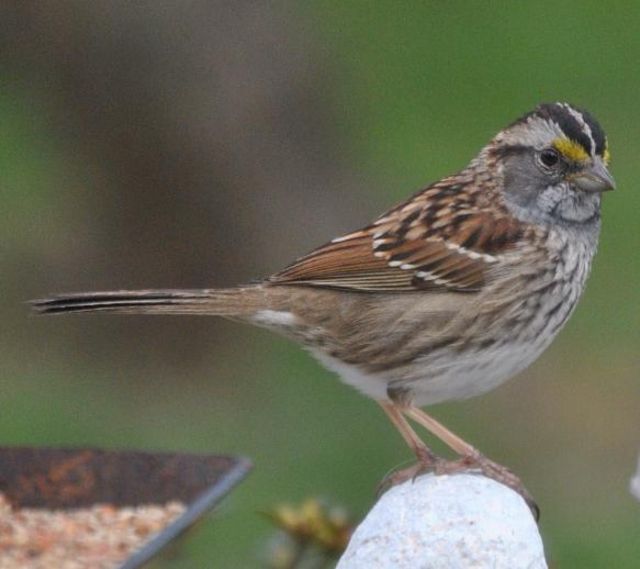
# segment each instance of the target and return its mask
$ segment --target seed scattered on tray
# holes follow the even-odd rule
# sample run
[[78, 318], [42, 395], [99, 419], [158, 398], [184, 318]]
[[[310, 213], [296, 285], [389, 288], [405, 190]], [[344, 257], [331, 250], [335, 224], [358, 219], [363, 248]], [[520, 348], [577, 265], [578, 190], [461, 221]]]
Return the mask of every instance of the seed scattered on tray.
[[35, 508], [13, 508], [4, 496], [0, 493], [0, 569], [109, 569], [116, 568], [149, 539], [162, 530], [185, 511], [185, 504], [173, 502], [162, 505], [147, 505], [131, 507], [117, 507], [106, 504], [99, 504], [92, 507], [66, 510], [50, 510]]

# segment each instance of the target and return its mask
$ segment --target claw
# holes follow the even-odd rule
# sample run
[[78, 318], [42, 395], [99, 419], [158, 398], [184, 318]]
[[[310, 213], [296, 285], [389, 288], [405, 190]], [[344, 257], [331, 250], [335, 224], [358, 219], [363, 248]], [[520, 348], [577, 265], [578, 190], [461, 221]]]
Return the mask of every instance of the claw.
[[408, 467], [393, 471], [386, 475], [377, 486], [376, 491], [376, 496], [378, 497], [395, 485], [402, 484], [408, 480], [415, 481], [417, 477], [430, 471], [434, 471], [436, 466], [441, 459], [434, 455], [430, 454], [421, 457], [419, 461]]
[[461, 472], [476, 471], [510, 488], [519, 494], [525, 501], [531, 511], [536, 523], [540, 518], [540, 510], [532, 496], [524, 486], [520, 479], [508, 468], [492, 461], [480, 453], [463, 456], [455, 460], [447, 460], [430, 453], [421, 456], [419, 461], [409, 467], [393, 471], [383, 478], [376, 488], [376, 496], [378, 497], [392, 487], [410, 480], [414, 481], [419, 476], [428, 472], [433, 472], [437, 475], [452, 474]]
[[508, 468], [494, 462], [479, 453], [477, 455], [469, 456], [464, 456], [457, 460], [451, 461], [447, 461], [440, 459], [435, 463], [435, 474], [452, 474], [472, 470], [479, 471], [487, 477], [492, 479], [510, 488], [519, 494], [524, 499], [532, 513], [532, 514], [537, 523], [540, 518], [540, 510], [532, 496], [525, 487], [520, 479]]

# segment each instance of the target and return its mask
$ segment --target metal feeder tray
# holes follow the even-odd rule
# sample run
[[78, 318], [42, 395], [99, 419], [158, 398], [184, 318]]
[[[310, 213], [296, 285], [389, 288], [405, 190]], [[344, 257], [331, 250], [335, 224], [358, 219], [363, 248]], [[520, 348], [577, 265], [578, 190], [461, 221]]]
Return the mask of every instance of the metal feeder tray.
[[66, 449], [11, 447], [0, 447], [0, 490], [15, 508], [29, 507], [53, 510], [88, 507], [103, 502], [117, 507], [162, 504], [172, 501], [183, 502], [187, 508], [184, 513], [152, 538], [121, 565], [121, 569], [139, 569], [217, 504], [238, 483], [245, 477], [251, 468], [250, 460], [241, 457], [180, 453], [157, 453], [130, 451], [109, 451], [94, 449]]

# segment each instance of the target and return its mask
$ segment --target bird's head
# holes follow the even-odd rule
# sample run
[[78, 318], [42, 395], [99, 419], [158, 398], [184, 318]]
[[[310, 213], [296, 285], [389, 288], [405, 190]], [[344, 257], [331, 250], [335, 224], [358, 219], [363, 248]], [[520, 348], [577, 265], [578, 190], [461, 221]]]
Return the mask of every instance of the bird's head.
[[569, 104], [559, 103], [542, 104], [500, 132], [489, 145], [489, 152], [501, 166], [504, 183], [504, 197], [507, 205], [518, 218], [536, 223], [581, 225], [599, 221], [601, 193], [615, 188], [615, 182], [608, 169], [610, 157], [607, 140], [602, 128], [592, 115]]

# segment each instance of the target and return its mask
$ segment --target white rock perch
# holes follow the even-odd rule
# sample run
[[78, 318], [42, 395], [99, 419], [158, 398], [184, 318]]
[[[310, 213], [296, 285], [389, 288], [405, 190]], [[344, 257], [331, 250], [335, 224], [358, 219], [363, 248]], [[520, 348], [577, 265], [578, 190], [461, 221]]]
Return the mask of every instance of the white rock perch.
[[383, 495], [354, 533], [346, 551], [336, 569], [547, 569], [542, 542], [536, 522], [524, 500], [512, 490], [484, 476], [473, 474], [425, 475], [392, 488]]
[[630, 490], [633, 496], [640, 501], [640, 456], [638, 460], [637, 470], [635, 474], [632, 478], [630, 482]]

